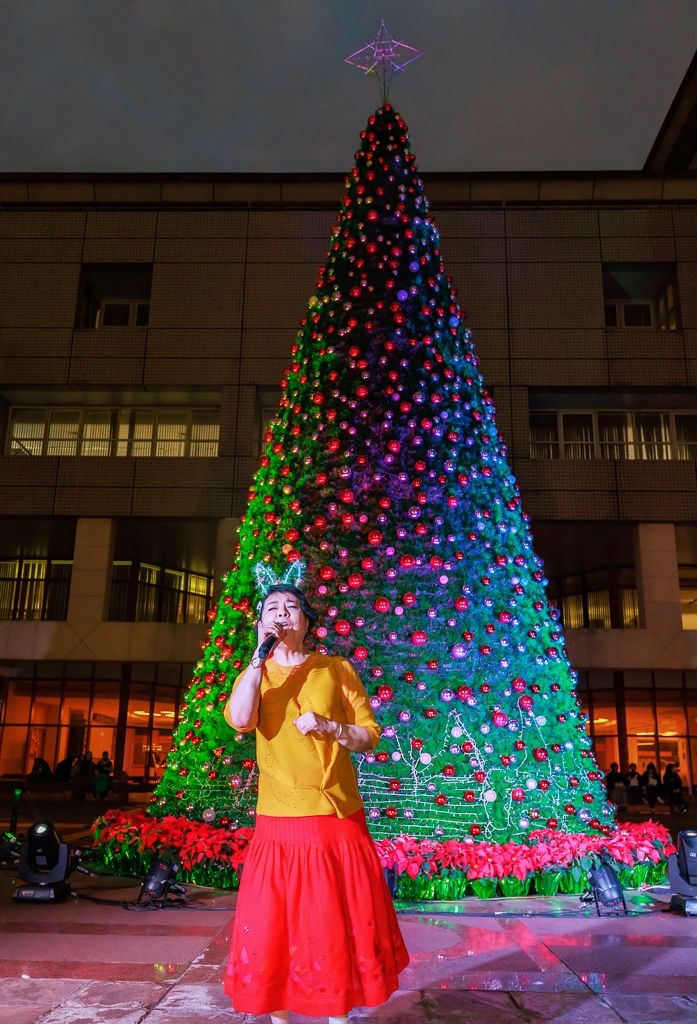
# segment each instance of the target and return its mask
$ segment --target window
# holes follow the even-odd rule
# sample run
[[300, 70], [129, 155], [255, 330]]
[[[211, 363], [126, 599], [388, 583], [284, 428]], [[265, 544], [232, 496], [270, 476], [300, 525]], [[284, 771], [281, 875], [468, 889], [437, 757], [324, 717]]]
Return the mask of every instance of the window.
[[572, 575], [550, 579], [548, 591], [551, 604], [559, 609], [563, 626], [567, 629], [589, 628], [598, 630], [639, 628], [638, 596], [634, 569], [628, 566], [620, 566], [611, 568], [578, 573]]
[[680, 599], [682, 616], [682, 625], [684, 630], [697, 630], [697, 566], [679, 565], [679, 574]]
[[697, 414], [676, 414], [675, 419], [675, 427], [677, 450], [677, 457], [680, 459], [697, 459]]
[[150, 783], [160, 778], [181, 701], [181, 680], [188, 677], [190, 667], [174, 664], [123, 665], [119, 663], [69, 662], [59, 665], [57, 673], [49, 671], [46, 663], [24, 662], [14, 678], [0, 678], [0, 776], [21, 779], [30, 771], [34, 756], [44, 757], [52, 769], [67, 757], [76, 757], [86, 750], [92, 750], [96, 759], [106, 749], [114, 759], [118, 751], [122, 759], [115, 764], [115, 778], [124, 770], [132, 780]]
[[217, 409], [122, 409], [16, 408], [11, 410], [7, 446], [7, 454], [23, 456], [72, 456], [217, 457], [221, 416]]
[[612, 329], [657, 329], [669, 331], [677, 330], [679, 325], [675, 265], [671, 263], [613, 263], [603, 265], [603, 285], [605, 305], [605, 327]]
[[95, 327], [148, 327], [149, 313], [149, 302], [133, 300], [132, 301], [111, 299], [102, 301], [96, 315]]
[[559, 440], [558, 417], [556, 412], [530, 412], [530, 429], [531, 459], [555, 459], [559, 457]]
[[564, 458], [569, 459], [590, 459], [594, 458], [593, 419], [592, 414], [582, 413], [564, 413], [562, 417]]
[[94, 329], [147, 327], [149, 320], [149, 312], [152, 278], [152, 264], [92, 264], [83, 264], [79, 283], [75, 325], [79, 329]]
[[213, 577], [163, 567], [142, 562], [116, 561], [113, 564], [109, 619], [113, 621], [135, 621], [189, 623], [203, 623], [212, 598], [213, 588]]
[[692, 412], [604, 410], [581, 411], [553, 410], [545, 411], [530, 409], [530, 458], [535, 459], [591, 459], [655, 461], [697, 458], [697, 413]]
[[41, 620], [64, 621], [67, 615], [68, 595], [73, 561], [37, 559], [0, 560], [0, 620]]

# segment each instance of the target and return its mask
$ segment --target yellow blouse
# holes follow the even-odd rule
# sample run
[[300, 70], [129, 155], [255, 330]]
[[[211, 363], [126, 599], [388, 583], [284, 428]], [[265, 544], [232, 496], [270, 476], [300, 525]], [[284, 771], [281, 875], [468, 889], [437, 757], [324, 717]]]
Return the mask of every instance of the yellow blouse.
[[[381, 730], [375, 719], [367, 694], [351, 663], [346, 659], [312, 652], [300, 666], [283, 666], [270, 659], [264, 663], [256, 738], [259, 785], [257, 814], [283, 816], [335, 815], [347, 818], [363, 806], [358, 790], [356, 776], [349, 751], [334, 739], [314, 734], [303, 736], [292, 722], [307, 710], [345, 724], [362, 726], [370, 732], [373, 748], [377, 745]], [[224, 719], [234, 728], [227, 704]]]

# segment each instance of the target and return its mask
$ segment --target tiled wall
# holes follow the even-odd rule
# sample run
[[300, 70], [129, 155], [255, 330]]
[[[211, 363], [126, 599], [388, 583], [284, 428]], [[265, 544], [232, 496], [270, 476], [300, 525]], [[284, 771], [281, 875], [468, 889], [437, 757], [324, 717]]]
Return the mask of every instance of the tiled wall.
[[[0, 506], [5, 515], [26, 512], [28, 503], [35, 514], [229, 516], [241, 513], [257, 456], [257, 388], [276, 387], [328, 245], [336, 208], [210, 209], [206, 183], [192, 181], [186, 196], [192, 208], [112, 209], [89, 206], [62, 209], [6, 208], [0, 211], [0, 388], [74, 391], [76, 404], [83, 389], [162, 392], [217, 392], [221, 401], [220, 457], [216, 460], [181, 460], [0, 458]], [[593, 205], [455, 208], [442, 205], [433, 209], [446, 265], [474, 331], [486, 384], [491, 387], [528, 510], [538, 518], [697, 521], [697, 480], [694, 463], [638, 464], [531, 462], [528, 457], [528, 388], [697, 387], [697, 201], [649, 205]], [[606, 331], [603, 324], [602, 261], [677, 260], [683, 330], [676, 332]], [[150, 328], [100, 331], [73, 329], [81, 262], [153, 262]], [[162, 198], [169, 184], [159, 186], [132, 183], [134, 201]], [[319, 181], [315, 190], [305, 183], [304, 199], [333, 197], [336, 183]], [[593, 194], [622, 199], [617, 182], [595, 182]], [[270, 199], [294, 187], [297, 199], [299, 183], [267, 182]], [[228, 190], [242, 187], [232, 182], [216, 184], [215, 199]], [[457, 190], [442, 181], [436, 191], [442, 200]], [[94, 203], [75, 181], [69, 195]], [[476, 198], [494, 200], [482, 183]], [[99, 186], [104, 204], [109, 200], [107, 183]], [[40, 184], [32, 183], [33, 195], [40, 198]], [[180, 181], [177, 202], [186, 198]]]

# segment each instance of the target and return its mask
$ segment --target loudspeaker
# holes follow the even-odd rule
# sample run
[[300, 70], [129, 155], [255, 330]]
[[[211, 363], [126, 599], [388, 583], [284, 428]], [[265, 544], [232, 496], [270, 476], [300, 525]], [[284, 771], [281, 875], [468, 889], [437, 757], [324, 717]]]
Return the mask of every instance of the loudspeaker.
[[678, 866], [682, 877], [690, 886], [697, 886], [697, 831], [691, 830], [679, 831], [677, 846]]

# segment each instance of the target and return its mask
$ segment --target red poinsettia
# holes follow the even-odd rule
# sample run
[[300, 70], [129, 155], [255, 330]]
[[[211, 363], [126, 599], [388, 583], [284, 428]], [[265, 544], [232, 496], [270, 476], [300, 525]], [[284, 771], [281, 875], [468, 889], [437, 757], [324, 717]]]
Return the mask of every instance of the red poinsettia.
[[[461, 873], [473, 881], [484, 879], [516, 879], [522, 882], [535, 873], [585, 867], [603, 855], [622, 867], [632, 868], [643, 863], [658, 864], [676, 851], [666, 827], [652, 821], [638, 824], [625, 824], [609, 835], [566, 833], [548, 827], [531, 832], [526, 843], [475, 842], [470, 836], [464, 840], [417, 839], [405, 834], [375, 842], [375, 846], [381, 865], [411, 879]], [[174, 816], [155, 818], [141, 811], [110, 810], [95, 822], [93, 830], [95, 848], [107, 851], [111, 858], [126, 863], [129, 856], [139, 857], [148, 852], [172, 851], [178, 857], [184, 870], [192, 873], [196, 868], [240, 870], [254, 829], [247, 827], [233, 829]]]

